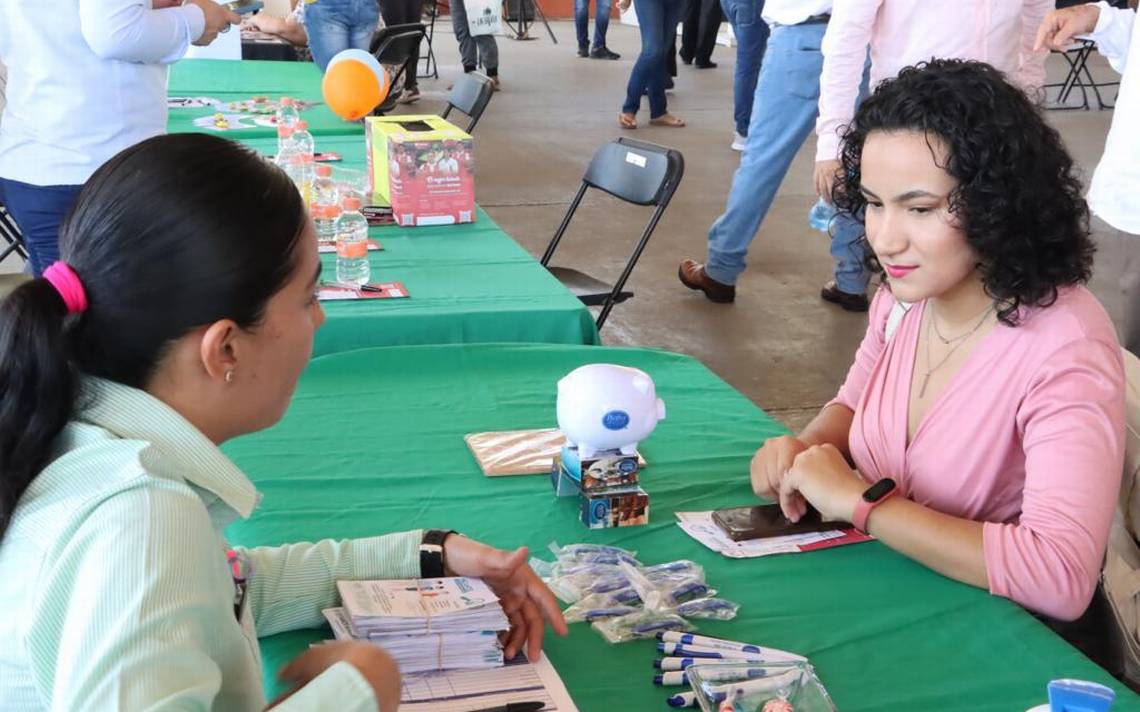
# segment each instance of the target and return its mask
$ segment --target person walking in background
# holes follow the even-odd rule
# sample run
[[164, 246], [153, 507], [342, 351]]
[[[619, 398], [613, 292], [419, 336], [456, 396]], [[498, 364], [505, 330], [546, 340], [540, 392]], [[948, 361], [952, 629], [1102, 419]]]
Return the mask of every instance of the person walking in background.
[[474, 72], [481, 63], [496, 91], [501, 89], [499, 74], [499, 54], [496, 40], [493, 34], [472, 35], [470, 29], [464, 0], [451, 0], [450, 8], [453, 30], [459, 45], [462, 64], [464, 73]]
[[718, 65], [710, 60], [715, 46], [720, 25], [723, 19], [720, 0], [687, 0], [684, 10], [681, 43], [679, 54], [683, 63], [687, 65], [691, 64], [700, 69], [714, 68]]
[[1140, 355], [1140, 164], [1136, 161], [1140, 153], [1140, 138], [1135, 134], [1140, 121], [1140, 71], [1135, 68], [1140, 56], [1140, 38], [1134, 10], [1113, 8], [1103, 1], [1053, 11], [1047, 15], [1038, 33], [1035, 49], [1067, 50], [1076, 34], [1088, 34], [1096, 42], [1098, 50], [1122, 76], [1116, 107], [1101, 159], [1093, 175], [1087, 198], [1095, 218], [1093, 229], [1103, 255], [1098, 264], [1098, 271], [1115, 283], [1107, 296], [1114, 301], [1123, 299], [1123, 317], [1119, 326], [1122, 344], [1134, 354]]
[[730, 21], [737, 44], [736, 61], [734, 77], [734, 112], [735, 134], [731, 146], [733, 150], [743, 151], [748, 133], [755, 91], [770, 32], [768, 25], [763, 18], [764, 0], [721, 0], [724, 16]]
[[595, 0], [595, 27], [593, 44], [591, 48], [588, 31], [589, 25], [589, 0], [575, 0], [574, 13], [578, 45], [578, 57], [613, 60], [620, 59], [620, 54], [611, 51], [606, 45], [606, 38], [612, 6], [612, 0]]
[[670, 48], [669, 41], [671, 30], [675, 28], [683, 9], [684, 0], [620, 0], [619, 7], [623, 12], [628, 9], [632, 1], [636, 10], [641, 37], [641, 51], [633, 67], [627, 87], [627, 95], [619, 116], [619, 125], [625, 129], [637, 129], [636, 115], [640, 107], [642, 94], [648, 94], [651, 126], [681, 127], [685, 125], [684, 121], [668, 112], [665, 92], [667, 75], [666, 54]]
[[314, 61], [323, 73], [335, 54], [347, 49], [369, 50], [372, 36], [376, 30], [380, 19], [380, 9], [376, 0], [313, 0], [304, 10], [305, 29]]
[[[746, 266], [745, 258], [750, 245], [772, 205], [777, 192], [795, 156], [811, 132], [816, 118], [820, 75], [823, 59], [820, 48], [829, 20], [833, 0], [765, 0], [761, 19], [772, 28], [754, 94], [743, 155], [732, 182], [725, 210], [708, 231], [708, 256], [705, 264], [686, 258], [679, 267], [679, 279], [688, 288], [702, 291], [709, 300], [724, 304], [735, 300], [736, 282]], [[870, 277], [863, 263], [863, 251], [858, 245], [862, 228], [849, 218], [837, 216], [830, 227], [831, 251], [836, 263], [834, 275], [837, 289], [852, 296], [839, 304], [852, 311], [867, 310], [869, 303], [864, 293]]]
[[8, 68], [8, 81], [0, 135], [0, 198], [21, 230], [29, 252], [32, 272], [38, 275], [57, 259], [59, 228], [83, 184], [100, 165], [124, 148], [166, 131], [167, 65], [181, 58], [191, 44], [206, 45], [241, 20], [240, 16], [210, 0], [111, 0], [86, 4], [73, 0], [0, 0], [0, 54]]
[[[384, 0], [380, 6], [384, 24], [389, 26], [422, 22], [423, 0]], [[419, 46], [417, 45], [405, 65], [405, 71], [403, 75], [404, 85], [404, 91], [397, 102], [402, 104], [411, 103], [419, 99], [421, 95], [418, 86], [418, 76]], [[455, 9], [452, 5], [453, 21]]]

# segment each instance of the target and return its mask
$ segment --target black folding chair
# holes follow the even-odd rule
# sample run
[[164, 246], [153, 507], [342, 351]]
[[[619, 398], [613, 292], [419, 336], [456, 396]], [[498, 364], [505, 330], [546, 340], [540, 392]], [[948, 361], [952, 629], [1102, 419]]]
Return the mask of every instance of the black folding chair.
[[430, 4], [424, 3], [424, 10], [429, 19], [426, 29], [425, 38], [427, 46], [427, 52], [420, 55], [420, 60], [425, 65], [422, 73], [418, 73], [419, 78], [433, 78], [438, 79], [438, 63], [434, 53], [433, 43], [434, 37], [434, 31], [439, 12], [438, 0], [430, 0]]
[[[1047, 101], [1049, 89], [1057, 89], [1056, 101], [1048, 102], [1044, 105], [1051, 110], [1090, 110], [1090, 103], [1088, 93], [1092, 90], [1099, 110], [1113, 109], [1115, 105], [1106, 102], [1101, 92], [1101, 88], [1119, 87], [1120, 81], [1096, 83], [1088, 67], [1088, 60], [1095, 48], [1095, 43], [1090, 40], [1079, 40], [1074, 48], [1064, 52], [1053, 51], [1065, 60], [1069, 68], [1064, 79], [1058, 83], [1048, 83], [1043, 86]], [[1087, 0], [1058, 0], [1055, 4], [1057, 10], [1083, 3]], [[1074, 89], [1079, 89], [1082, 97], [1080, 104], [1069, 104], [1068, 101]], [[1109, 5], [1120, 8], [1128, 8], [1127, 0], [1110, 0]]]
[[[421, 23], [408, 23], [398, 25], [386, 26], [373, 35], [370, 46], [370, 51], [382, 65], [398, 66], [399, 68], [391, 79], [391, 89], [388, 96], [373, 113], [377, 115], [383, 114], [394, 108], [403, 92], [403, 76], [408, 70], [412, 53], [421, 43], [425, 35], [425, 26]], [[411, 67], [412, 72], [416, 72], [416, 67]]]
[[[632, 298], [634, 293], [623, 290], [627, 281], [683, 177], [684, 161], [680, 151], [649, 143], [622, 138], [602, 146], [594, 155], [577, 192], [541, 260], [544, 266], [587, 306], [602, 306], [595, 325], [601, 329], [614, 305]], [[549, 262], [587, 190], [591, 186], [629, 203], [655, 207], [636, 247], [616, 283], [611, 285], [575, 269], [549, 266]]]
[[25, 246], [20, 232], [14, 221], [4, 205], [0, 203], [0, 237], [8, 244], [0, 252], [0, 263], [14, 253], [27, 262], [29, 256]]
[[469, 135], [473, 131], [494, 93], [494, 86], [490, 79], [481, 73], [471, 72], [463, 75], [455, 83], [448, 97], [447, 105], [440, 116], [445, 119], [449, 117], [450, 113], [454, 109], [468, 116], [470, 120], [465, 130]]

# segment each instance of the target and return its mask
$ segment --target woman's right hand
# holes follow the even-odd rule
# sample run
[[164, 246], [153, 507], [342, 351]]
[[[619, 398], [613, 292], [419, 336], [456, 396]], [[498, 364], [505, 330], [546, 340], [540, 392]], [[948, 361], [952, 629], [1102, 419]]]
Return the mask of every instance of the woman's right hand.
[[785, 495], [781, 494], [781, 481], [793, 464], [798, 455], [808, 449], [808, 445], [800, 440], [789, 435], [768, 439], [756, 453], [751, 461], [750, 472], [752, 488], [757, 496], [769, 499], [779, 499], [784, 512], [792, 511], [793, 500], [803, 498], [796, 492]]
[[339, 662], [346, 662], [356, 668], [372, 687], [380, 710], [395, 710], [400, 702], [401, 683], [397, 664], [393, 658], [373, 643], [353, 641], [338, 641], [311, 647], [297, 657], [281, 670], [279, 678], [294, 685], [293, 690], [275, 700], [270, 707], [275, 706], [317, 677], [330, 667]]

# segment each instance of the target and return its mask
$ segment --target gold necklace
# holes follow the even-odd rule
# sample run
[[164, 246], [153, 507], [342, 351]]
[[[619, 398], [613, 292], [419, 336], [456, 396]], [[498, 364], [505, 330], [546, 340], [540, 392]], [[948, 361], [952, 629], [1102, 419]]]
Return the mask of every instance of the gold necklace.
[[[926, 370], [920, 389], [918, 397], [923, 399], [932, 374], [944, 365], [955, 352], [965, 343], [967, 339], [979, 330], [993, 306], [987, 308], [982, 317], [972, 329], [959, 339], [962, 339], [951, 348], [938, 364]], [[934, 314], [932, 309], [926, 335], [926, 350], [927, 366], [931, 363], [931, 344], [930, 334], [934, 319]]]
[[[950, 338], [945, 337], [941, 332], [938, 325], [934, 308], [932, 304], [931, 309], [931, 320], [936, 335], [944, 345], [948, 345], [953, 342], [963, 340], [969, 337], [977, 328], [977, 326], [961, 335]], [[980, 320], [984, 321], [990, 311], [994, 308], [992, 304], [986, 307], [980, 314]]]

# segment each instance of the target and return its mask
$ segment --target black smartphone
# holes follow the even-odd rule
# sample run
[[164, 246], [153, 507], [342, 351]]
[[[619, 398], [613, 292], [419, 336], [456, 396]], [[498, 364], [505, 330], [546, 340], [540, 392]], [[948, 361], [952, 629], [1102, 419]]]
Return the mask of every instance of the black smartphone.
[[778, 504], [771, 504], [721, 509], [714, 511], [712, 517], [715, 523], [734, 541], [740, 541], [796, 534], [845, 529], [851, 527], [849, 523], [837, 521], [824, 521], [818, 511], [809, 505], [807, 513], [797, 522], [793, 522], [786, 518]]

